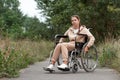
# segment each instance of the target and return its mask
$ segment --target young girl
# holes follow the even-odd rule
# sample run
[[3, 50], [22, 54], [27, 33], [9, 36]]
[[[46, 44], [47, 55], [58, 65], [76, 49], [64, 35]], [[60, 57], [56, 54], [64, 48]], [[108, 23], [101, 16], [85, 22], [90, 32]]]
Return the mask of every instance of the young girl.
[[[75, 49], [75, 38], [79, 32], [79, 34], [86, 34], [88, 36], [89, 40], [87, 45], [84, 50], [87, 52], [90, 46], [92, 46], [94, 44], [95, 38], [94, 37], [85, 26], [80, 24], [80, 19], [78, 15], [73, 15], [72, 17], [71, 15], [71, 20], [72, 26], [66, 31], [64, 35], [68, 36], [69, 38], [69, 42], [63, 42], [64, 40], [62, 37], [59, 42], [61, 42], [57, 44], [54, 50], [52, 58], [51, 63], [47, 68], [47, 69], [52, 70], [53, 70], [54, 66], [55, 63], [61, 52], [62, 56], [63, 62], [63, 65], [62, 63], [59, 67], [58, 65], [58, 68], [64, 69], [68, 67], [67, 62], [68, 64], [68, 52], [74, 50]], [[80, 42], [84, 42], [85, 40], [85, 36], [82, 36], [82, 35], [78, 37], [77, 36], [76, 40]]]

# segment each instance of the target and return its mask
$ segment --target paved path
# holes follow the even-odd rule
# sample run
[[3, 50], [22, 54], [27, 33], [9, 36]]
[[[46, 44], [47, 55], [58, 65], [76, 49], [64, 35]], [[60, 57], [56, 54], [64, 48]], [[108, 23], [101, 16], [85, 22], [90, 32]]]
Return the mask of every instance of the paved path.
[[43, 67], [47, 65], [48, 63], [47, 59], [46, 61], [40, 62], [38, 62], [33, 65], [32, 65], [25, 69], [21, 70], [21, 73], [19, 78], [3, 79], [6, 80], [120, 80], [120, 77], [116, 71], [112, 69], [104, 68], [99, 68], [97, 69], [93, 72], [88, 73], [83, 70], [78, 69], [80, 70], [76, 73], [72, 73], [71, 71], [65, 72], [60, 71], [56, 69], [57, 70], [53, 73], [50, 73], [43, 70]]

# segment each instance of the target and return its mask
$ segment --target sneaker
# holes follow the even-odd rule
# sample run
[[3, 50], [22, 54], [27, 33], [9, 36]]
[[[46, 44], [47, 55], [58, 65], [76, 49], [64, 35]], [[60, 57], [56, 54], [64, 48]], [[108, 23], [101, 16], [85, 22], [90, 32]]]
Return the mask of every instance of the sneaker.
[[62, 64], [59, 66], [57, 67], [63, 69], [68, 68], [68, 65], [67, 65], [63, 63], [64, 64]]
[[52, 70], [54, 69], [54, 65], [52, 64], [51, 64], [46, 68]]

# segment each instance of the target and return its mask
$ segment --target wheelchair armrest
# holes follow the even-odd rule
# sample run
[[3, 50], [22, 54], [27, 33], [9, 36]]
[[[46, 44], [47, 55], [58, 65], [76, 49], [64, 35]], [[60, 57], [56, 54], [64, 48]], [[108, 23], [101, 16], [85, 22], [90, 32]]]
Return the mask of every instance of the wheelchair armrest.
[[67, 38], [69, 37], [61, 34], [56, 34], [55, 36], [55, 40], [57, 38]]

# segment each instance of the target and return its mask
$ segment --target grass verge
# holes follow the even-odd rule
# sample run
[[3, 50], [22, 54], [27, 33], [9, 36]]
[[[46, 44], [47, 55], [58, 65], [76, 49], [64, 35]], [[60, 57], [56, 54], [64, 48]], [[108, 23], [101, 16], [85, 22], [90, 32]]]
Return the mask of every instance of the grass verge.
[[40, 61], [46, 59], [47, 56], [48, 58], [49, 54], [49, 53], [53, 45], [52, 42], [48, 41], [44, 41], [42, 40], [38, 42], [31, 41], [27, 40], [17, 41], [11, 41], [8, 39], [4, 40], [1, 40], [0, 43], [1, 44], [0, 47], [0, 77], [18, 77], [19, 75], [19, 73], [20, 69], [24, 68], [31, 64], [33, 64], [35, 62]]
[[98, 46], [98, 50], [100, 54], [99, 55], [99, 62], [101, 66], [106, 67], [112, 68], [115, 69], [120, 72], [120, 39], [116, 40], [114, 39], [110, 39], [112, 40], [108, 40]]

